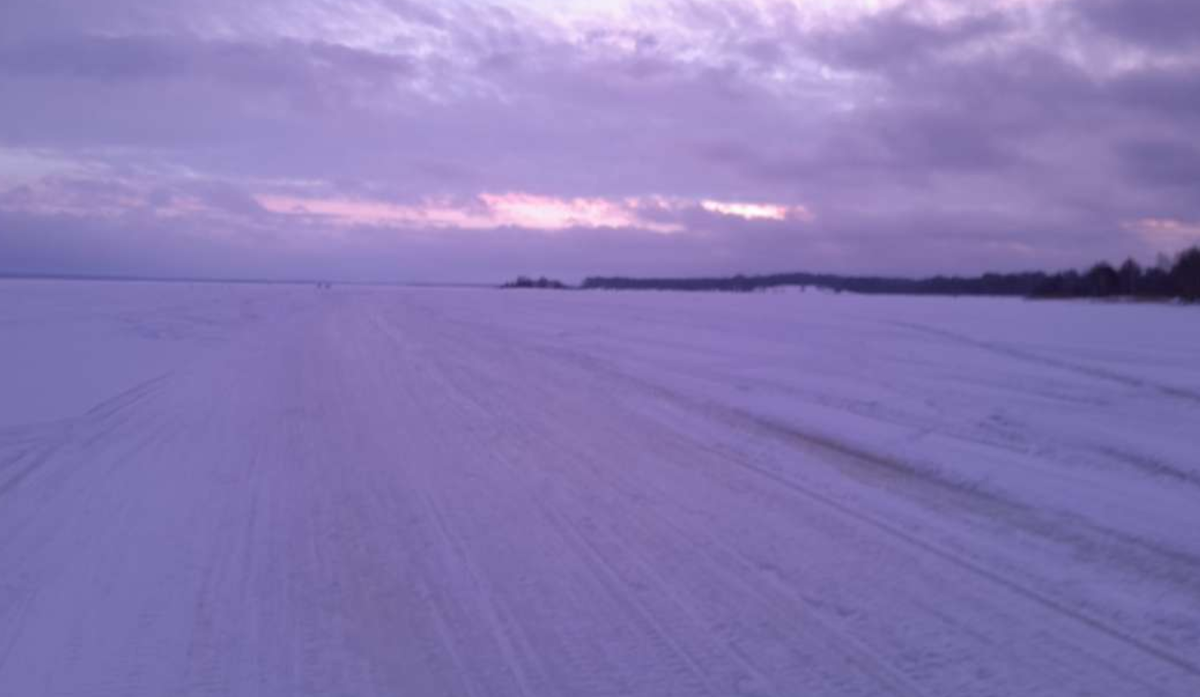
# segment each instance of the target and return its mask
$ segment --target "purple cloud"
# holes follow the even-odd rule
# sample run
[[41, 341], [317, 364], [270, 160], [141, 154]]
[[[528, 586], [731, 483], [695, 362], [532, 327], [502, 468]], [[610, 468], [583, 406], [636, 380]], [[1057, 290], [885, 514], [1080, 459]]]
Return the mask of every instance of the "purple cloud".
[[1195, 47], [1200, 45], [1200, 5], [1190, 0], [1075, 0], [1075, 9], [1079, 16], [1097, 29], [1119, 39], [1157, 49]]
[[[1138, 232], [1146, 219], [1194, 230], [1200, 215], [1194, 192], [1200, 166], [1200, 55], [1193, 3], [1180, 0], [945, 3], [915, 0], [827, 15], [793, 2], [664, 2], [606, 15], [547, 16], [523, 6], [469, 2], [422, 4], [393, 0], [175, 3], [99, 0], [80, 8], [63, 0], [17, 0], [0, 7], [0, 202], [0, 271], [76, 270], [219, 275], [341, 274], [358, 279], [490, 280], [521, 272], [585, 276], [591, 273], [714, 273], [794, 269], [920, 273], [1059, 266], [1130, 254], [1151, 258], [1162, 242]], [[806, 211], [780, 220], [714, 214], [702, 202]]]

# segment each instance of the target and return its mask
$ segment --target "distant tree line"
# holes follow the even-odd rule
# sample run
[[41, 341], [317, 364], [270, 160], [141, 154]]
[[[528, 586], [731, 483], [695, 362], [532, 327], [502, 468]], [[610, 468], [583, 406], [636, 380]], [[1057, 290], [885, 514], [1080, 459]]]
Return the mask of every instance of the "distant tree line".
[[648, 278], [592, 277], [586, 279], [581, 286], [586, 289], [646, 289], [697, 291], [724, 291], [747, 292], [785, 286], [811, 287], [868, 294], [983, 295], [1028, 295], [1049, 277], [1045, 273], [990, 274], [974, 277], [941, 276], [919, 279], [867, 276], [846, 276], [798, 272], [766, 275], [696, 278]]
[[1068, 271], [1050, 275], [1033, 290], [1032, 297], [1048, 298], [1087, 297], [1108, 297], [1121, 296], [1164, 299], [1179, 298], [1191, 302], [1200, 300], [1200, 247], [1194, 247], [1180, 253], [1173, 261], [1163, 256], [1155, 267], [1145, 269], [1132, 259], [1126, 260], [1118, 269], [1102, 261], [1085, 272]]
[[973, 277], [939, 276], [917, 279], [875, 276], [843, 276], [831, 274], [791, 273], [746, 276], [694, 278], [654, 278], [588, 277], [581, 286], [586, 289], [716, 291], [748, 292], [783, 286], [812, 287], [867, 294], [963, 295], [980, 296], [1016, 296], [1042, 298], [1105, 297], [1122, 296], [1200, 301], [1200, 246], [1181, 252], [1174, 260], [1164, 258], [1154, 267], [1145, 270], [1132, 258], [1117, 268], [1101, 262], [1085, 272], [1069, 271], [1051, 274], [1035, 272], [1005, 274], [991, 273]]
[[520, 276], [514, 281], [503, 284], [501, 288], [526, 288], [549, 289], [565, 289], [567, 286], [560, 281], [541, 277], [537, 279], [533, 279], [525, 276]]

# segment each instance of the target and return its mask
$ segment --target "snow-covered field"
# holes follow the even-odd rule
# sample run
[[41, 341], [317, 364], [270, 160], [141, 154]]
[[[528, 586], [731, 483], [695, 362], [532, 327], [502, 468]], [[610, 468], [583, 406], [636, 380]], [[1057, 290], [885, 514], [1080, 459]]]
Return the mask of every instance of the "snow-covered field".
[[0, 696], [223, 696], [921, 695], [1200, 695], [1200, 310], [1181, 307], [806, 295], [605, 294], [435, 289], [0, 281]]

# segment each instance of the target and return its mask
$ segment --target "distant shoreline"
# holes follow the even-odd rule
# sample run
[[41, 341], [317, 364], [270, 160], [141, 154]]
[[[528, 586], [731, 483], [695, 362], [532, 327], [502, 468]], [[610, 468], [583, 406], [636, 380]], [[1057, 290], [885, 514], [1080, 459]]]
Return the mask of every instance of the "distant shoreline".
[[346, 286], [386, 286], [401, 287], [492, 288], [495, 284], [471, 282], [447, 282], [443, 283], [388, 281], [352, 281], [317, 279], [269, 279], [194, 277], [170, 277], [73, 274], [37, 274], [0, 272], [0, 281], [51, 281], [172, 283], [218, 284], [275, 285], [314, 285], [320, 283], [329, 283]]
[[1172, 262], [1165, 260], [1155, 267], [1143, 268], [1134, 259], [1128, 259], [1117, 268], [1103, 261], [1082, 272], [1072, 270], [1050, 273], [1039, 271], [1012, 273], [987, 273], [976, 276], [937, 276], [921, 278], [908, 278], [881, 276], [853, 276], [802, 272], [721, 277], [668, 278], [589, 277], [580, 285], [583, 289], [711, 291], [750, 292], [782, 287], [817, 288], [838, 292], [944, 296], [1004, 296], [1043, 299], [1067, 299], [1076, 298], [1107, 299], [1122, 298], [1168, 301], [1174, 299], [1190, 302], [1200, 301], [1200, 246], [1181, 251]]

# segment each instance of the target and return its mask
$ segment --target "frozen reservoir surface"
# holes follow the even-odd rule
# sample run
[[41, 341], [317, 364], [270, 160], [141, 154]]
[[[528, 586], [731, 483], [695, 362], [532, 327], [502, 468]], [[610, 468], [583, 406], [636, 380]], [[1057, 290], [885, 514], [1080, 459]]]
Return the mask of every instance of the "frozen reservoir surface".
[[309, 696], [872, 695], [1200, 695], [1200, 308], [1167, 306], [800, 294], [712, 295], [235, 285], [0, 281], [0, 695], [19, 697]]

